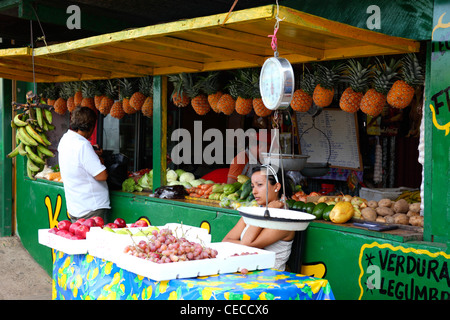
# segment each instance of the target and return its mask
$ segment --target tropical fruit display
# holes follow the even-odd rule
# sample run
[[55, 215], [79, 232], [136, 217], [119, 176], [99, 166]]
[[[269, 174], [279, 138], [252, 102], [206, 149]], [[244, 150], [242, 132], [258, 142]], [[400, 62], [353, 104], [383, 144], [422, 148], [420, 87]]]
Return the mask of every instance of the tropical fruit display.
[[139, 84], [140, 91], [145, 97], [145, 99], [141, 107], [141, 111], [143, 115], [147, 117], [151, 117], [153, 114], [153, 79], [151, 76], [141, 77]]
[[241, 115], [245, 115], [249, 114], [252, 110], [253, 105], [252, 105], [254, 94], [255, 88], [255, 84], [259, 83], [259, 69], [240, 69], [236, 71], [234, 79], [231, 80], [228, 87], [231, 95], [235, 101], [235, 112]]
[[400, 60], [391, 59], [389, 63], [385, 61], [380, 61], [377, 57], [376, 62], [373, 70], [374, 74], [372, 81], [372, 87], [364, 95], [361, 101], [360, 110], [364, 113], [373, 117], [380, 115], [387, 102], [387, 95], [392, 85], [396, 78], [400, 64]]
[[348, 112], [353, 113], [359, 110], [361, 101], [365, 93], [368, 89], [371, 72], [370, 67], [364, 66], [358, 61], [351, 59], [347, 61], [346, 69], [346, 73], [343, 77], [343, 81], [349, 85], [342, 94], [340, 100], [339, 105], [342, 110]]
[[220, 87], [219, 80], [219, 78], [220, 72], [216, 71], [215, 72], [211, 72], [207, 74], [207, 76], [202, 79], [202, 83], [201, 85], [203, 90], [207, 96], [208, 100], [208, 102], [212, 110], [217, 113], [221, 113], [217, 106], [219, 100], [223, 93]]
[[184, 91], [187, 95], [190, 100], [191, 105], [195, 112], [199, 115], [204, 115], [208, 113], [211, 109], [208, 100], [207, 95], [203, 91], [202, 84], [202, 80], [199, 80], [198, 76], [194, 74], [182, 74], [183, 80]]
[[102, 98], [99, 106], [98, 109], [101, 114], [105, 116], [109, 114], [112, 107], [117, 96], [115, 84], [110, 80], [107, 80], [104, 87], [105, 92]]
[[82, 90], [82, 95], [83, 97], [81, 101], [80, 105], [84, 107], [87, 107], [95, 111], [98, 109], [95, 107], [95, 103], [94, 98], [96, 91], [95, 85], [93, 81], [83, 81], [81, 86]]
[[389, 105], [395, 108], [401, 109], [405, 108], [409, 106], [414, 96], [415, 91], [417, 87], [423, 85], [424, 80], [424, 76], [422, 68], [415, 54], [414, 53], [410, 53], [403, 56], [402, 60], [401, 73], [400, 72], [401, 79], [394, 82], [388, 93], [387, 97], [387, 101]]
[[184, 91], [184, 84], [186, 80], [186, 74], [180, 73], [181, 74], [170, 75], [168, 78], [169, 81], [172, 82], [174, 88], [171, 97], [173, 104], [178, 107], [185, 107], [190, 104], [190, 100], [188, 96]]
[[137, 110], [130, 105], [130, 99], [134, 92], [133, 87], [132, 81], [126, 78], [119, 80], [120, 87], [119, 94], [119, 99], [121, 100], [122, 104], [123, 111], [127, 114], [133, 114], [137, 112]]
[[[18, 155], [26, 157], [26, 164], [27, 174], [29, 178], [35, 180], [35, 175], [43, 170], [48, 157], [54, 157], [53, 152], [48, 149], [51, 144], [47, 137], [46, 132], [55, 128], [52, 124], [52, 112], [47, 108], [42, 107], [36, 103], [32, 103], [31, 99], [27, 99], [29, 103], [17, 106], [23, 109], [23, 113], [17, 113], [11, 122], [11, 127], [16, 130], [16, 147], [6, 157], [12, 158]], [[32, 94], [27, 93], [27, 98]]]

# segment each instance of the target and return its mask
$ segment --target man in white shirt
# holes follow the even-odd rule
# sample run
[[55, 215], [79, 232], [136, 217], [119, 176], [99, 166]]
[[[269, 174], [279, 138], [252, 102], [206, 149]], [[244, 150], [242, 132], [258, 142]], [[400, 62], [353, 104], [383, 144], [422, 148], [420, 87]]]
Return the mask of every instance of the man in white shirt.
[[110, 210], [110, 202], [107, 181], [108, 176], [106, 168], [102, 163], [99, 157], [88, 139], [90, 138], [94, 130], [97, 119], [96, 113], [88, 107], [78, 107], [71, 113], [70, 125], [70, 129], [64, 134], [59, 143], [58, 148], [58, 158], [61, 175], [64, 186], [66, 203], [68, 214], [73, 222], [81, 218], [86, 219], [95, 216], [100, 216], [107, 222], [107, 216]]

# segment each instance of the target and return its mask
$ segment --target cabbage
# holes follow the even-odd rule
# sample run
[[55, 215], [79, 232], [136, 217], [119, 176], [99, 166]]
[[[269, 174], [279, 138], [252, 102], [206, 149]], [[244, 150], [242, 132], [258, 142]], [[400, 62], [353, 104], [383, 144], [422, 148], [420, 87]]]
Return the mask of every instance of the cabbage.
[[169, 186], [178, 185], [182, 185], [182, 183], [178, 181], [174, 180], [176, 181], [169, 181], [167, 185]]
[[190, 181], [190, 184], [194, 187], [198, 187], [201, 183], [202, 185], [202, 180], [201, 182], [198, 178], [197, 180], [194, 180]]
[[215, 182], [211, 180], [207, 180], [203, 182], [205, 183], [203, 184], [215, 184]]
[[192, 185], [188, 182], [182, 182], [181, 184], [187, 189], [192, 187]]
[[193, 180], [195, 180], [195, 178], [194, 174], [193, 174], [189, 172], [186, 172], [182, 173], [179, 179], [180, 182], [189, 182], [189, 183]]
[[177, 174], [179, 178], [185, 171], [182, 169], [176, 169], [175, 171]]
[[166, 174], [166, 178], [168, 182], [173, 181], [177, 181], [178, 176], [176, 172], [173, 170], [168, 170]]

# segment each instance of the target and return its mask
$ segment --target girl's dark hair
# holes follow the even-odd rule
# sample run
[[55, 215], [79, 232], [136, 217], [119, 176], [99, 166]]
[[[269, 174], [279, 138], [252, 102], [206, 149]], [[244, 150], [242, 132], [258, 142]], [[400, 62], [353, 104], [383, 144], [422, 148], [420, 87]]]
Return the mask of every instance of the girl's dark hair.
[[283, 186], [283, 179], [281, 174], [281, 170], [276, 171], [276, 179], [272, 171], [265, 166], [261, 165], [257, 166], [252, 169], [252, 174], [256, 172], [265, 171], [263, 172], [268, 173], [268, 180], [271, 185], [275, 185], [277, 183], [277, 179], [280, 184], [282, 189], [281, 190], [281, 194], [283, 194], [288, 198], [292, 196], [293, 194], [293, 183], [292, 179], [285, 175], [284, 176], [284, 182], [285, 186]]
[[70, 128], [75, 131], [81, 131], [88, 132], [95, 127], [97, 120], [97, 115], [94, 110], [87, 107], [83, 107], [77, 106], [73, 111], [71, 115], [70, 122]]

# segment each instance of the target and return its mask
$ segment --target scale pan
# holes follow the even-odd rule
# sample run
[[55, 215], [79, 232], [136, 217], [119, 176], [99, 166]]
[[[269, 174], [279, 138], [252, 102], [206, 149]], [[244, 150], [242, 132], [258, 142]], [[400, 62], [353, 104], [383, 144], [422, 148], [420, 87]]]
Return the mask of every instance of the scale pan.
[[315, 219], [314, 215], [298, 211], [274, 208], [266, 208], [269, 212], [269, 217], [265, 216], [266, 207], [240, 207], [239, 212], [243, 218], [246, 224], [252, 225], [264, 228], [293, 231], [302, 231], [306, 229], [311, 221]]

